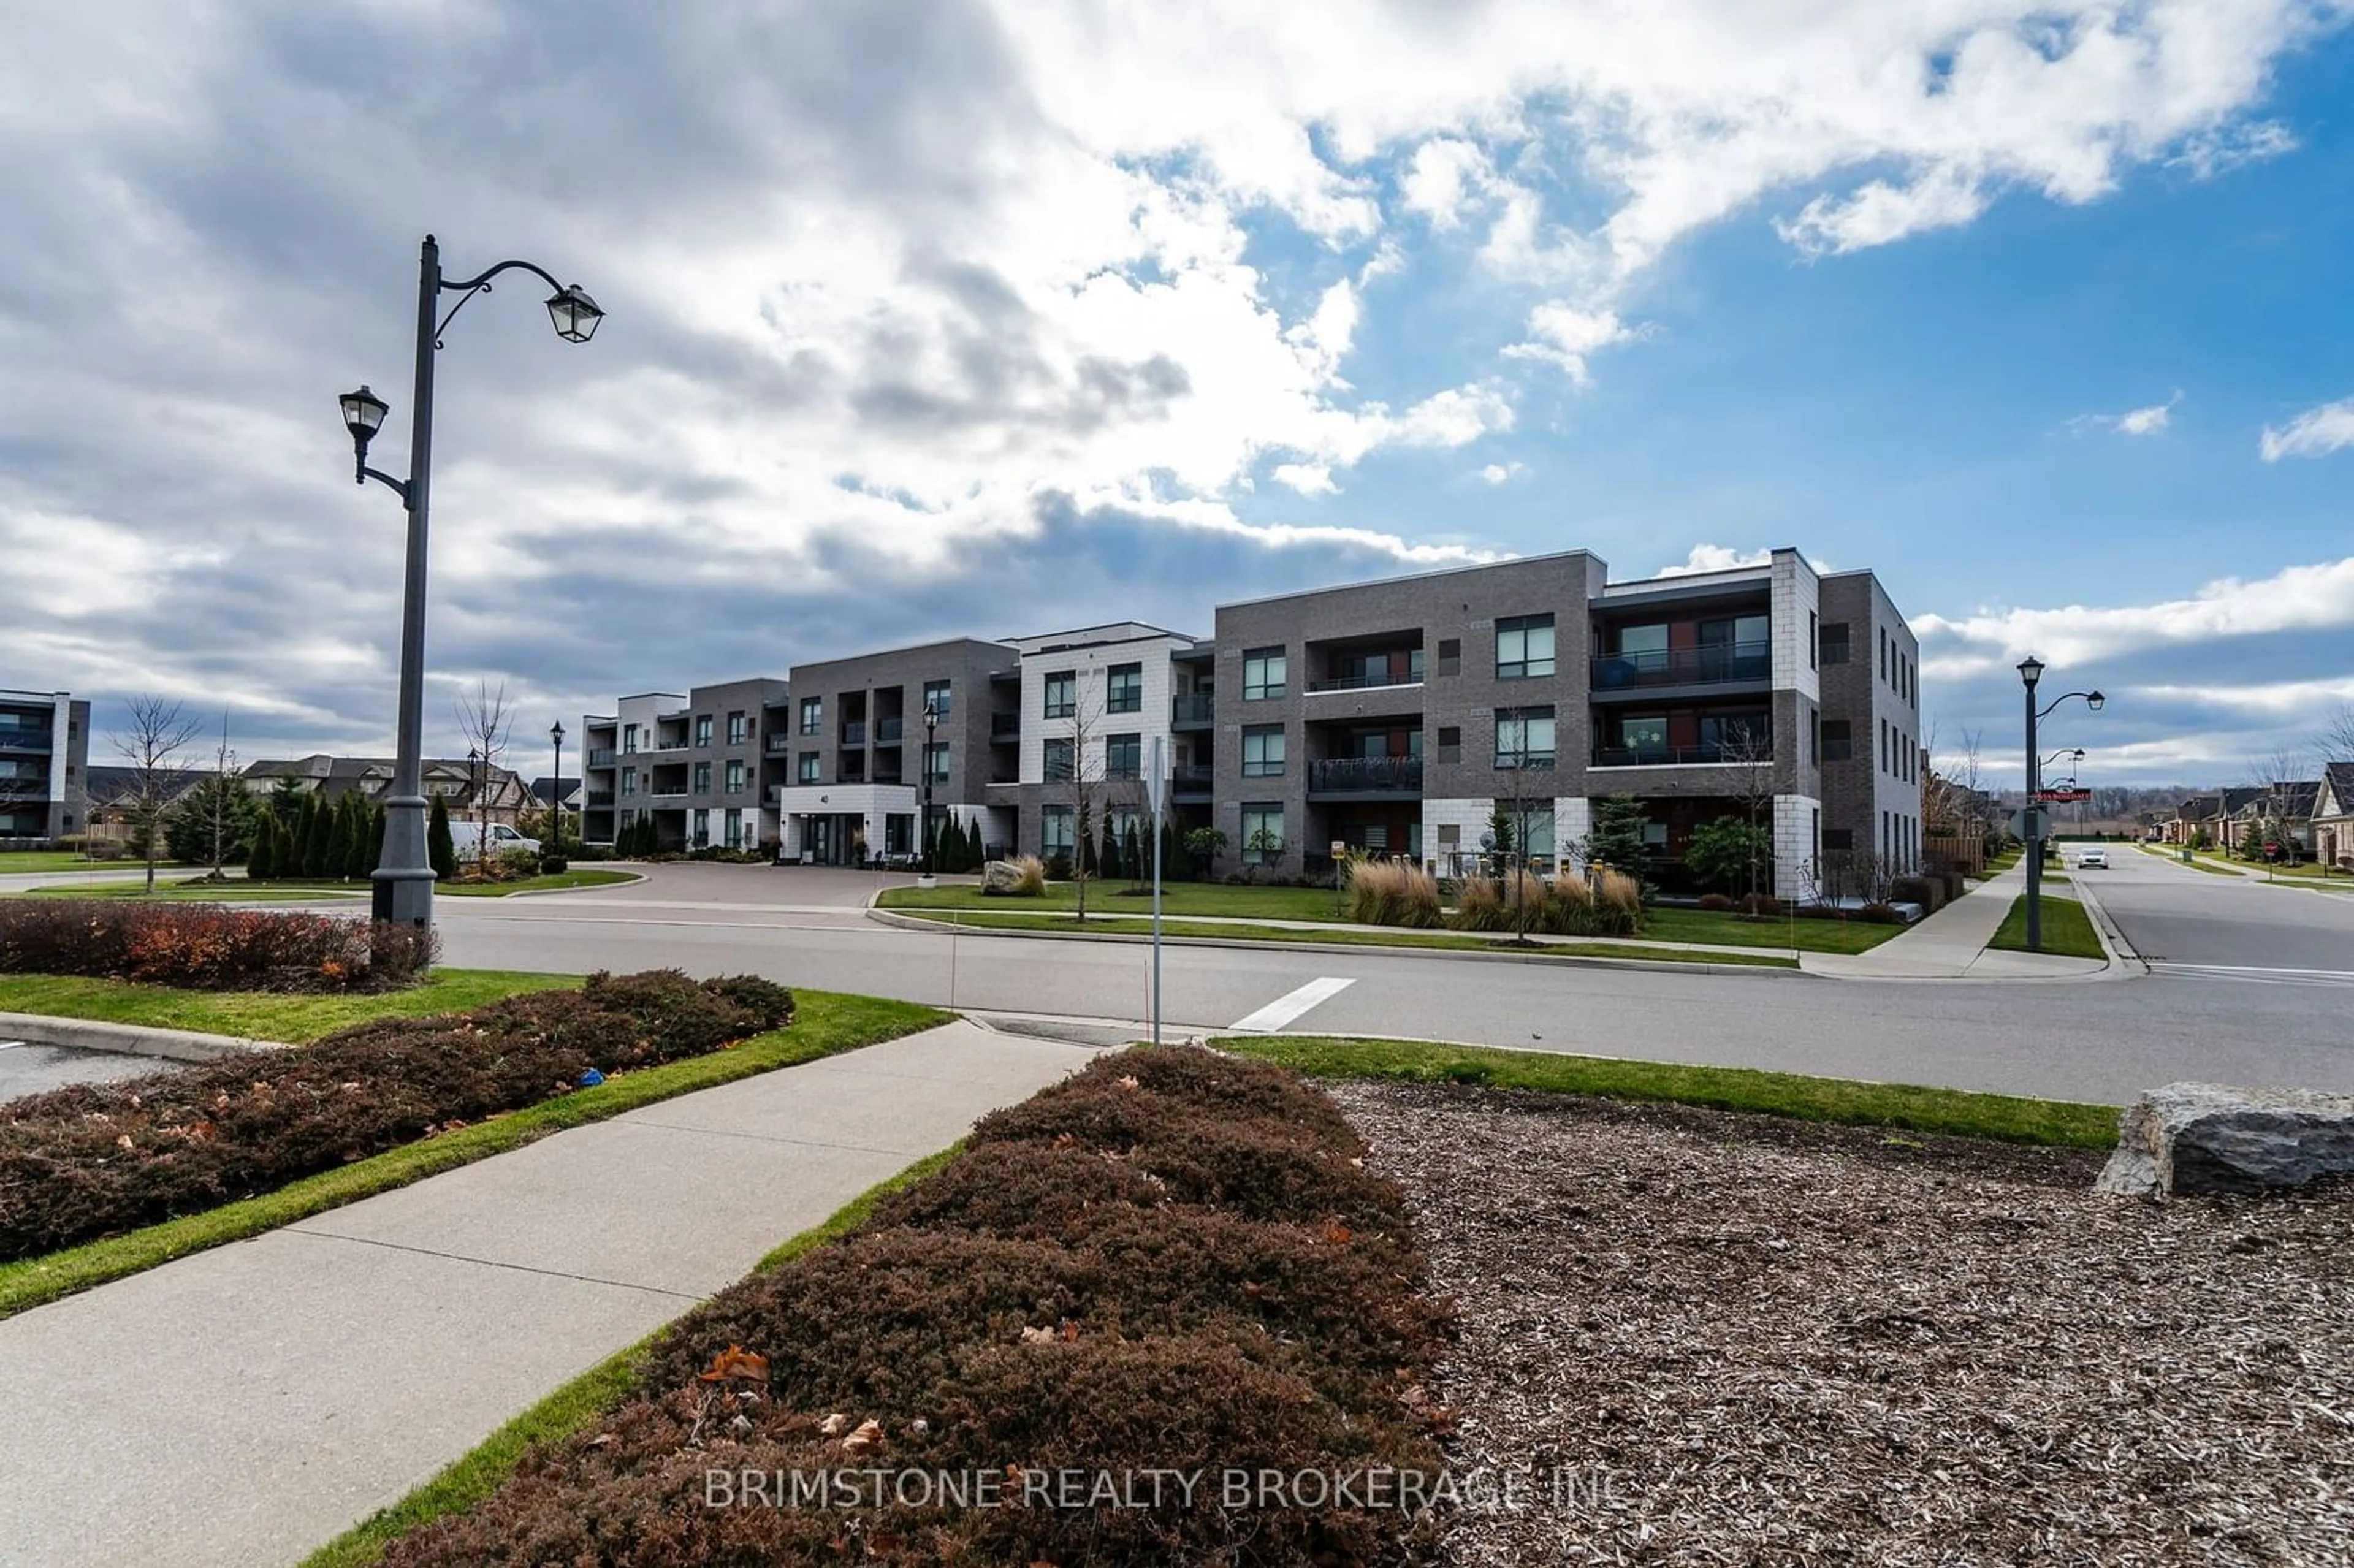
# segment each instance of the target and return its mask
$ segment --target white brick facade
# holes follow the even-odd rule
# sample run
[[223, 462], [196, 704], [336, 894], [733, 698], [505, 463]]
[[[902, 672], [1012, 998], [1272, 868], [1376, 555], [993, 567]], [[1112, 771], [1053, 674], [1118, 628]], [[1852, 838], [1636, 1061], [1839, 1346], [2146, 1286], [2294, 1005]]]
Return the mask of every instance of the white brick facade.
[[1775, 861], [1774, 887], [1785, 896], [1797, 896], [1812, 885], [1810, 874], [1817, 858], [1821, 802], [1810, 797], [1776, 794], [1773, 801], [1772, 838]]
[[1592, 828], [1591, 801], [1584, 797], [1564, 797], [1555, 800], [1555, 849], [1557, 863], [1583, 874], [1585, 863], [1582, 844]]

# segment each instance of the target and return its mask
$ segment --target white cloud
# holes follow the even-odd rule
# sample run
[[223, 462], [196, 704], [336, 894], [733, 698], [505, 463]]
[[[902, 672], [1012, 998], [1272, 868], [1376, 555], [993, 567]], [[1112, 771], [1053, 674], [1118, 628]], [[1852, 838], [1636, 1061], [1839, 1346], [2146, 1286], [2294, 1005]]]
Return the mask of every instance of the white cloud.
[[1890, 243], [1926, 230], [1967, 225], [1983, 213], [1990, 199], [1981, 177], [1967, 169], [1950, 166], [1931, 168], [1907, 185], [1896, 185], [1874, 179], [1846, 196], [1818, 196], [1794, 219], [1776, 221], [1776, 233], [1806, 255], [1816, 256], [1844, 253]]
[[2169, 427], [2171, 409], [2182, 401], [2183, 393], [2177, 388], [2166, 402], [2137, 408], [2115, 415], [2092, 414], [2078, 416], [2068, 421], [2067, 428], [2073, 435], [2092, 430], [2103, 430], [2128, 436], [2143, 436], [2161, 433]]
[[1517, 461], [1504, 463], [1490, 463], [1479, 470], [1478, 476], [1486, 483], [1491, 486], [1500, 486], [1525, 471], [1525, 465]]
[[1773, 556], [1770, 550], [1742, 551], [1732, 547], [1704, 543], [1693, 546], [1682, 563], [1661, 567], [1657, 575], [1664, 577], [1723, 571], [1768, 564]]
[[2354, 397], [2349, 397], [2306, 409], [2279, 431], [2266, 426], [2260, 439], [2260, 452], [2264, 461], [2274, 462], [2284, 457], [2319, 457], [2354, 444]]
[[1591, 383], [1586, 359], [1596, 350], [1629, 341], [1641, 334], [1622, 322], [1614, 311], [1585, 312], [1557, 302], [1540, 305], [1532, 312], [1525, 325], [1530, 339], [1506, 346], [1501, 352], [1506, 357], [1539, 360], [1557, 366], [1580, 387]]
[[2285, 720], [2311, 722], [2337, 703], [2354, 701], [2354, 675], [2335, 678], [2240, 684], [2202, 682], [2196, 685], [2160, 683], [2130, 684], [2123, 689], [2145, 699], [2200, 704], [2243, 712], [2258, 713]]
[[2261, 580], [2224, 578], [2207, 584], [2189, 598], [2140, 606], [1988, 609], [1956, 619], [1928, 613], [1914, 618], [1913, 625], [1924, 641], [1924, 673], [1957, 677], [1994, 671], [2031, 652], [2050, 664], [2073, 664], [2158, 647], [2266, 633], [2354, 626], [2354, 556], [2337, 561], [2291, 567]]
[[1426, 142], [1416, 150], [1399, 185], [1405, 208], [1426, 217], [1436, 230], [1450, 230], [1462, 225], [1462, 213], [1492, 181], [1495, 174], [1486, 154], [1472, 143], [1443, 135]]
[[1269, 477], [1301, 494], [1331, 494], [1338, 493], [1338, 487], [1333, 482], [1330, 466], [1322, 463], [1287, 463], [1275, 466]]

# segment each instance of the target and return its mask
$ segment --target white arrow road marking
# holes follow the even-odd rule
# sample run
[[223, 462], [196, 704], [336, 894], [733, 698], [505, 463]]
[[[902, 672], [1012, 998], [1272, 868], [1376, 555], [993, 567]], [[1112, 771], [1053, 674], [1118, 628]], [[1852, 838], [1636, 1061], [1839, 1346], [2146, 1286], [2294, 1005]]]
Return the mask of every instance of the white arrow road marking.
[[1354, 983], [1352, 978], [1324, 978], [1312, 980], [1252, 1012], [1230, 1026], [1235, 1031], [1275, 1033]]

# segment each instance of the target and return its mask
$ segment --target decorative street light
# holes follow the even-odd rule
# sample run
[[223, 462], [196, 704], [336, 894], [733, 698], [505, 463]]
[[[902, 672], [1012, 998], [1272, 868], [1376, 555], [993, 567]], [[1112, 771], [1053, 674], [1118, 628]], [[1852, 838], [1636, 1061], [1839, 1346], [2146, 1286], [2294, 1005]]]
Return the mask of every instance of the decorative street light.
[[[415, 403], [408, 478], [403, 480], [367, 465], [367, 451], [390, 408], [365, 385], [338, 399], [355, 446], [355, 483], [374, 479], [396, 492], [408, 513], [395, 773], [386, 801], [386, 828], [379, 864], [373, 874], [372, 915], [376, 920], [429, 926], [432, 917], [433, 875], [429, 858], [421, 768], [424, 644], [435, 353], [449, 323], [474, 295], [490, 292], [495, 277], [516, 268], [535, 274], [554, 291], [545, 302], [557, 334], [567, 343], [586, 344], [593, 335], [604, 313], [579, 285], [563, 283], [531, 261], [507, 260], [472, 278], [453, 281], [443, 277], [437, 239], [429, 234], [421, 244], [414, 373]], [[446, 315], [437, 316], [440, 296], [447, 291], [461, 296]]]
[[933, 789], [934, 785], [933, 747], [939, 718], [936, 701], [928, 698], [924, 705], [923, 718], [925, 743], [922, 759], [923, 778], [922, 829], [924, 836], [921, 884], [926, 886], [936, 885], [935, 845], [937, 841], [933, 824]]
[[554, 747], [554, 768], [550, 783], [551, 834], [554, 844], [553, 855], [560, 860], [563, 851], [561, 836], [563, 829], [562, 812], [561, 753], [566, 732], [559, 719], [552, 725], [549, 733]]
[[2099, 690], [2064, 694], [2039, 710], [2036, 702], [2038, 684], [2046, 666], [2031, 654], [2017, 665], [2025, 691], [2025, 745], [2027, 800], [2023, 815], [2027, 844], [2027, 949], [2041, 952], [2041, 895], [2043, 846], [2042, 819], [2037, 797], [2041, 789], [2041, 768], [2046, 759], [2040, 755], [2036, 730], [2040, 720], [2065, 702], [2081, 696], [2094, 712], [2103, 708], [2105, 698]]

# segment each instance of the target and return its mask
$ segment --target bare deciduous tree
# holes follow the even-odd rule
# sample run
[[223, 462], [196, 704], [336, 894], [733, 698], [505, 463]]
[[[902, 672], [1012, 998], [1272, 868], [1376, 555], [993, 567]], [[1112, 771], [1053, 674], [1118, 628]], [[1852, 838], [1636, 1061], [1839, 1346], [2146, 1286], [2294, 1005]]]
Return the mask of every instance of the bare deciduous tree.
[[1720, 759], [1740, 768], [1734, 778], [1734, 796], [1742, 805], [1750, 832], [1747, 891], [1752, 895], [1758, 894], [1760, 840], [1771, 843], [1771, 821], [1775, 788], [1775, 744], [1770, 723], [1740, 720], [1732, 722], [1720, 747]]
[[474, 807], [477, 827], [475, 855], [478, 872], [482, 866], [488, 842], [486, 805], [491, 781], [500, 768], [499, 758], [507, 747], [513, 717], [504, 680], [493, 689], [486, 680], [478, 682], [476, 694], [459, 699], [460, 726], [479, 760], [480, 773], [475, 781]]
[[2325, 721], [2313, 747], [2324, 762], [2354, 761], [2354, 704], [2343, 704]]
[[115, 733], [111, 741], [133, 774], [130, 808], [133, 830], [145, 866], [145, 890], [153, 893], [164, 810], [173, 786], [184, 769], [179, 755], [198, 731], [198, 721], [185, 715], [180, 702], [157, 696], [133, 696], [126, 702], [129, 716], [126, 727]]
[[229, 785], [235, 762], [235, 754], [228, 743], [228, 715], [224, 709], [220, 740], [217, 751], [216, 784], [212, 792], [211, 821], [211, 865], [207, 880], [217, 882], [226, 878], [223, 868], [230, 824], [228, 819]]

